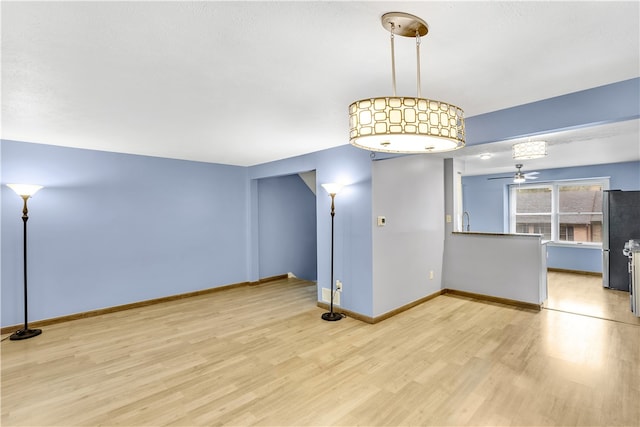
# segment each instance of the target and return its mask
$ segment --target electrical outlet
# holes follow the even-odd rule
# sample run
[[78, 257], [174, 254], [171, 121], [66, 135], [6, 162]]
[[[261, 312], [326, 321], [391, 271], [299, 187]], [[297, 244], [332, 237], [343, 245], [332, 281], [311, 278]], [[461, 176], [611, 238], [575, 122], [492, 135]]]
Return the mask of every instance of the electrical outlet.
[[[322, 302], [329, 304], [331, 300], [331, 289], [327, 288], [322, 288]], [[340, 305], [340, 297], [341, 293], [336, 291], [334, 294], [333, 299], [334, 305]]]
[[343, 288], [343, 285], [341, 281], [340, 280], [336, 280], [336, 290], [341, 292]]

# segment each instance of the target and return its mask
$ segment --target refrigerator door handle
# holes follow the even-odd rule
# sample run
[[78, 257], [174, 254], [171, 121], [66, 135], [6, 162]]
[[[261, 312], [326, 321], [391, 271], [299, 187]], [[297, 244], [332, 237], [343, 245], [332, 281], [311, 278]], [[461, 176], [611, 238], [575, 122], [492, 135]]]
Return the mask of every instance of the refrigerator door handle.
[[603, 248], [602, 250], [603, 258], [603, 276], [602, 274], [603, 282], [603, 286], [604, 288], [608, 288], [610, 287], [609, 276], [609, 263], [610, 249], [606, 248], [607, 249]]

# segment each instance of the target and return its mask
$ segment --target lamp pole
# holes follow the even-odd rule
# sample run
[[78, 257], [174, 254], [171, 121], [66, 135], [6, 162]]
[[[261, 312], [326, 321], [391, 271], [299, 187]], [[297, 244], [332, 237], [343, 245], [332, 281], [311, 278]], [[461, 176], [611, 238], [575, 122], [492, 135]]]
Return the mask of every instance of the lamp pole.
[[338, 184], [322, 184], [329, 194], [331, 198], [331, 276], [331, 288], [330, 307], [330, 311], [322, 314], [322, 319], [329, 321], [336, 321], [342, 319], [342, 314], [334, 312], [334, 246], [334, 229], [335, 207], [335, 196], [342, 186]]
[[42, 186], [32, 185], [8, 184], [24, 201], [22, 214], [23, 226], [23, 266], [24, 288], [24, 324], [23, 329], [16, 331], [10, 336], [10, 340], [21, 340], [31, 338], [41, 334], [43, 330], [39, 329], [30, 329], [28, 326], [28, 305], [27, 270], [27, 227], [28, 215], [27, 200], [40, 189], [42, 188]]

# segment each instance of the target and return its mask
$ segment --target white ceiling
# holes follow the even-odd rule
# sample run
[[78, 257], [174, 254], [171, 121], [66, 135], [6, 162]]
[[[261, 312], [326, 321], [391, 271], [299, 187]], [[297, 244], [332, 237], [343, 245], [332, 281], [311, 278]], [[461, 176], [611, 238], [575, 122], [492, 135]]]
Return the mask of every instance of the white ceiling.
[[[454, 153], [440, 153], [431, 155], [444, 158], [453, 157], [464, 160], [463, 175], [481, 175], [507, 172], [511, 174], [516, 172], [515, 164], [523, 164], [522, 172], [544, 169], [560, 168], [584, 165], [590, 165], [636, 161], [640, 160], [640, 119], [626, 121], [551, 133], [533, 138], [521, 138], [471, 146], [466, 147]], [[517, 161], [512, 158], [512, 147], [514, 143], [524, 142], [529, 140], [543, 140], [547, 142], [547, 156], [543, 158]], [[491, 153], [491, 159], [480, 159], [482, 153]]]
[[[2, 138], [66, 146], [247, 166], [348, 144], [347, 106], [354, 100], [391, 93], [389, 35], [379, 22], [382, 13], [397, 10], [417, 15], [429, 22], [430, 32], [422, 41], [422, 95], [462, 106], [467, 117], [640, 76], [640, 2], [626, 2], [323, 2], [2, 2]], [[397, 38], [398, 95], [415, 95], [415, 47], [411, 39]], [[613, 152], [586, 132], [567, 135], [568, 139], [590, 139], [589, 151], [599, 160]], [[563, 135], [557, 135], [546, 159], [565, 155]], [[627, 141], [639, 132], [636, 120], [634, 125], [620, 126]], [[513, 168], [513, 161], [498, 165], [497, 157], [483, 165]], [[472, 156], [477, 147], [466, 147], [455, 156]], [[469, 173], [479, 173], [474, 168], [470, 159]]]

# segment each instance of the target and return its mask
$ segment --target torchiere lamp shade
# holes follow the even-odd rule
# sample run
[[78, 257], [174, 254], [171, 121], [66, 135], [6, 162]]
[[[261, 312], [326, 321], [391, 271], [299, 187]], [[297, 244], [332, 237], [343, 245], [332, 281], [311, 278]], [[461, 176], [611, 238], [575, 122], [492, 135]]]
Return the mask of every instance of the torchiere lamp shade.
[[38, 191], [44, 187], [40, 185], [26, 184], [7, 184], [7, 186], [13, 190], [17, 194], [22, 197], [30, 197], [34, 195]]
[[332, 194], [334, 195], [338, 194], [343, 187], [343, 185], [338, 183], [325, 183], [327, 184], [322, 184], [322, 187], [326, 190], [328, 194]]

